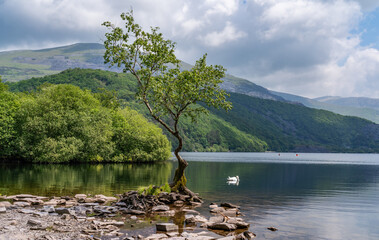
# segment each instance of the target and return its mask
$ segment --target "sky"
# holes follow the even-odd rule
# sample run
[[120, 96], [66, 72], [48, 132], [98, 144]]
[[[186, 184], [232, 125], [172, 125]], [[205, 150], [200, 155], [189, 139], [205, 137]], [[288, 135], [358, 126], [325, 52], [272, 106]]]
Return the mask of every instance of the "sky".
[[323, 96], [362, 97], [379, 98], [379, 1], [374, 0], [158, 0], [0, 0], [0, 51], [20, 49], [37, 49], [60, 46], [80, 42], [103, 42], [106, 29], [100, 24], [108, 20], [118, 26], [122, 26], [121, 13], [133, 9], [136, 21], [147, 30], [152, 26], [158, 26], [165, 37], [176, 42], [176, 53], [179, 59], [192, 64], [204, 54], [208, 53], [208, 63], [222, 65], [227, 69], [229, 74], [244, 78], [269, 89], [313, 98]]

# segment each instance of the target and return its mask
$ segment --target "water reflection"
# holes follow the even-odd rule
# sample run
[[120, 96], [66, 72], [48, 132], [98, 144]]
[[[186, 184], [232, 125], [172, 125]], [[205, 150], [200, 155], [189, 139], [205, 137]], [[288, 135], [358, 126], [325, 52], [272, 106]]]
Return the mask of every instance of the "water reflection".
[[110, 195], [122, 193], [129, 190], [136, 189], [140, 186], [147, 186], [151, 184], [163, 184], [167, 182], [172, 172], [172, 162], [167, 163], [134, 165], [128, 164], [99, 164], [55, 165], [11, 164], [0, 164], [0, 194], [5, 195], [24, 193], [37, 194], [45, 196], [54, 196], [73, 195], [78, 193], [101, 194]]

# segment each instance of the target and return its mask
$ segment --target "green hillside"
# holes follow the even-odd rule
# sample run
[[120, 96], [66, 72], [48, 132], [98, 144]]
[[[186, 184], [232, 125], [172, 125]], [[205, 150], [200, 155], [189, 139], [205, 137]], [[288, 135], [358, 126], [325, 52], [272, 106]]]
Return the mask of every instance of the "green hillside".
[[[185, 119], [180, 126], [184, 132], [184, 141], [185, 139], [184, 151], [265, 151], [267, 147], [266, 143], [251, 135], [243, 132], [238, 129], [217, 116], [211, 114], [207, 116], [202, 116], [196, 124], [192, 123], [189, 119]], [[129, 106], [148, 116], [147, 111], [144, 106], [134, 101], [134, 93], [136, 90], [136, 83], [131, 75], [99, 70], [83, 69], [69, 69], [57, 74], [38, 78], [34, 78], [14, 83], [7, 83], [10, 90], [15, 92], [32, 91], [44, 83], [59, 84], [72, 84], [80, 87], [84, 89], [88, 89], [94, 92], [99, 92], [102, 87], [108, 90], [113, 90], [117, 93], [117, 97], [123, 100], [120, 104]], [[167, 134], [171, 142], [175, 141], [171, 135]]]
[[[326, 110], [330, 111], [347, 116], [354, 116], [367, 119], [376, 123], [379, 124], [379, 109], [378, 99], [364, 98], [341, 98], [330, 100], [325, 100], [325, 98], [320, 98], [312, 99], [290, 94], [271, 91], [271, 93], [279, 96], [289, 101], [294, 102], [300, 103], [308, 107], [313, 108]], [[366, 104], [361, 103], [360, 101], [365, 101]]]
[[[231, 93], [230, 100], [233, 104], [233, 109], [227, 113], [211, 109], [209, 116], [204, 116], [196, 123], [192, 123], [188, 120], [184, 121], [181, 126], [185, 134], [185, 151], [262, 151], [266, 150], [277, 151], [344, 152], [379, 152], [379, 126], [369, 121], [354, 117], [346, 117], [326, 111], [313, 109], [299, 105], [276, 101], [262, 99], [240, 94]], [[82, 69], [66, 70], [59, 74], [26, 80], [15, 83], [8, 83], [11, 91], [30, 91], [46, 82], [55, 84], [68, 83], [97, 92], [99, 88], [105, 88], [109, 90], [115, 90], [120, 98], [125, 99], [122, 103], [146, 114], [145, 108], [134, 101], [134, 92], [136, 88], [136, 84], [130, 75], [98, 70]]]

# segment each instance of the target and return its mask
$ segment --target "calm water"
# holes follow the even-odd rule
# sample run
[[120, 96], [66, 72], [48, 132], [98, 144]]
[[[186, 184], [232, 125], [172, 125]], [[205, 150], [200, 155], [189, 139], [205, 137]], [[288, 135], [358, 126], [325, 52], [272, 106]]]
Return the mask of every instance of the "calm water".
[[[271, 153], [182, 153], [190, 163], [187, 171], [188, 185], [194, 191], [200, 193], [206, 202], [201, 210], [203, 214], [208, 215], [207, 204], [212, 201], [219, 203], [225, 201], [240, 205], [247, 221], [252, 225], [250, 229], [261, 239], [379, 239], [379, 154], [313, 154]], [[108, 195], [122, 192], [151, 184], [162, 184], [171, 178], [176, 166], [176, 162], [154, 165], [125, 165], [121, 164], [99, 165], [0, 165], [0, 194], [27, 193], [45, 195], [62, 195], [80, 193], [103, 193]], [[225, 178], [237, 175], [241, 178], [239, 185], [228, 185]], [[272, 225], [280, 230], [276, 232], [270, 232], [266, 228]]]

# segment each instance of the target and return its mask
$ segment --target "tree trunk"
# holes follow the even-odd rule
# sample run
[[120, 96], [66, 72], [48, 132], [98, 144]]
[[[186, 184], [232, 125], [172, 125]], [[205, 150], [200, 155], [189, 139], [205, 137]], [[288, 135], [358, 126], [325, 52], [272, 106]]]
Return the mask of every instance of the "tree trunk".
[[174, 190], [178, 190], [180, 191], [185, 189], [186, 187], [186, 180], [185, 175], [184, 173], [185, 169], [188, 165], [187, 161], [184, 160], [179, 154], [183, 146], [183, 140], [179, 135], [179, 134], [174, 135], [177, 137], [178, 141], [178, 146], [175, 150], [175, 155], [178, 161], [178, 166], [175, 172], [175, 174], [173, 179], [172, 188], [173, 186]]

